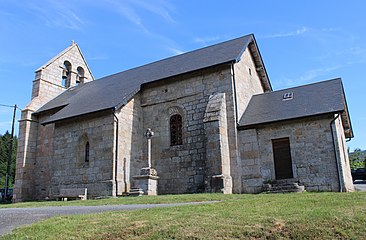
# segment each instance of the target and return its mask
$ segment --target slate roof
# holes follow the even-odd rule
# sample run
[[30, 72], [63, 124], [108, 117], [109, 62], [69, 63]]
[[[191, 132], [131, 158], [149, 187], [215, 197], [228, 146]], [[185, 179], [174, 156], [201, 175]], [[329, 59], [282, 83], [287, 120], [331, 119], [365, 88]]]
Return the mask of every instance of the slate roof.
[[[194, 71], [221, 64], [240, 61], [241, 56], [250, 43], [256, 40], [252, 34], [200, 49], [165, 59], [135, 68], [112, 75], [71, 88], [61, 94], [37, 110], [35, 114], [64, 106], [64, 107], [53, 115], [42, 124], [52, 123], [60, 120], [103, 110], [117, 108], [127, 103], [140, 89], [142, 84], [151, 82]], [[265, 80], [269, 81], [267, 75]]]
[[[287, 120], [332, 113], [342, 113], [342, 119], [346, 131], [346, 136], [353, 137], [347, 106], [342, 83], [340, 78], [330, 80], [311, 84], [292, 88], [260, 94], [252, 96], [247, 108], [241, 118], [238, 125], [239, 129], [246, 129], [255, 127], [259, 125]], [[293, 93], [293, 99], [289, 100], [283, 100], [283, 95], [287, 93]]]

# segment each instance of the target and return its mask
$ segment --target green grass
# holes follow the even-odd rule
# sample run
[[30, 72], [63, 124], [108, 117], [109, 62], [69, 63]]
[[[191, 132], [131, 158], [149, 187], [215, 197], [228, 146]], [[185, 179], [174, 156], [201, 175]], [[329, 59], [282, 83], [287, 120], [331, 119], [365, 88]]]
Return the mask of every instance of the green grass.
[[34, 207], [57, 206], [88, 206], [107, 205], [130, 204], [150, 204], [169, 203], [192, 202], [215, 201], [220, 201], [223, 199], [240, 199], [240, 195], [206, 194], [186, 194], [182, 195], [168, 195], [150, 196], [128, 197], [109, 198], [93, 200], [81, 201], [83, 200], [65, 201], [50, 201], [28, 202], [23, 202], [11, 204], [0, 204], [0, 208], [27, 208]]
[[158, 208], [145, 210], [123, 211], [85, 215], [63, 216], [53, 218], [25, 227], [15, 230], [11, 235], [7, 235], [2, 239], [366, 239], [366, 193], [361, 192], [353, 193], [314, 193], [292, 194], [227, 195], [209, 194], [165, 196], [138, 198], [130, 198], [135, 201], [151, 202], [179, 202], [199, 200], [221, 200], [221, 202], [199, 205], [189, 205], [177, 207]]

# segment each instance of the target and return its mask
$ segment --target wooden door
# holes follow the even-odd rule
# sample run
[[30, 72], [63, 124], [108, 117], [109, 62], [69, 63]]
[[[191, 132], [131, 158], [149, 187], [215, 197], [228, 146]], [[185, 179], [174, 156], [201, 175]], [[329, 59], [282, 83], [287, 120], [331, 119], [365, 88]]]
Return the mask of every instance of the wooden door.
[[273, 139], [272, 142], [273, 151], [274, 159], [275, 171], [276, 179], [284, 179], [293, 178], [292, 163], [290, 149], [290, 145], [289, 138], [282, 138], [280, 139]]

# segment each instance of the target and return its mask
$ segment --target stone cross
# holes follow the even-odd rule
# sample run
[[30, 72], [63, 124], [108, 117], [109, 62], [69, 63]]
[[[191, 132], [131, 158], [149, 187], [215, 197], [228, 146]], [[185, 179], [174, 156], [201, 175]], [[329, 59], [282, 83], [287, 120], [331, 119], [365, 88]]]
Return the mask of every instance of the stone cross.
[[147, 128], [146, 133], [145, 131], [144, 135], [147, 139], [148, 145], [148, 153], [147, 151], [148, 159], [148, 167], [151, 168], [151, 138], [153, 137], [154, 133], [150, 128]]

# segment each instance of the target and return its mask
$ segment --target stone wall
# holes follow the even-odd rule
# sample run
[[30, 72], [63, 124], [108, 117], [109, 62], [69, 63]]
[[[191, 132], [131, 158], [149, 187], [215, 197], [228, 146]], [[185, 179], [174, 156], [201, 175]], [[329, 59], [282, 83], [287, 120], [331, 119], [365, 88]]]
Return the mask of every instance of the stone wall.
[[[205, 162], [206, 158], [205, 139], [205, 133], [203, 120], [209, 96], [216, 92], [226, 93], [226, 95], [232, 96], [231, 76], [230, 65], [215, 68], [210, 71], [206, 71], [198, 72], [158, 83], [152, 83], [142, 88], [141, 95], [141, 103], [143, 114], [144, 129], [150, 128], [156, 133], [152, 140], [152, 167], [157, 169], [159, 178], [158, 183], [158, 194], [177, 193], [184, 193], [203, 192], [205, 189]], [[183, 145], [170, 146], [170, 137], [169, 120], [171, 116], [178, 113], [182, 116], [183, 126]], [[233, 106], [232, 97], [226, 98], [226, 105]], [[146, 148], [144, 143], [143, 148], [143, 156], [146, 156]], [[231, 114], [228, 118], [233, 116], [233, 109], [231, 109]]]
[[236, 94], [237, 102], [238, 108], [237, 106], [238, 122], [246, 109], [252, 96], [258, 94], [263, 93], [264, 91], [259, 78], [249, 49], [247, 49], [243, 54], [240, 62], [234, 65], [235, 80]]
[[275, 180], [274, 163], [271, 139], [275, 139], [288, 137], [290, 141], [293, 174], [308, 191], [339, 191], [339, 182], [337, 172], [337, 165], [336, 156], [334, 150], [330, 124], [334, 116], [331, 114], [318, 117], [311, 117], [304, 119], [280, 122], [276, 124], [269, 124], [252, 129], [244, 130], [239, 131], [240, 153], [241, 164], [240, 168], [242, 184], [242, 192], [252, 193], [261, 191], [263, 182]]
[[205, 164], [206, 166], [205, 170], [206, 176], [206, 192], [222, 192], [226, 194], [232, 193], [232, 180], [230, 168], [230, 159], [228, 139], [227, 119], [226, 112], [226, 105], [225, 94], [221, 93], [217, 93], [210, 96], [206, 109], [203, 121], [204, 122], [206, 150], [206, 160]]
[[[50, 197], [58, 195], [61, 188], [88, 188], [88, 197], [102, 196], [105, 195], [110, 196], [115, 195], [115, 182], [113, 168], [114, 170], [115, 152], [115, 127], [113, 113], [102, 113], [55, 124], [54, 135], [54, 152], [52, 160], [52, 171]], [[86, 140], [90, 145], [90, 157], [89, 162], [85, 162], [83, 154]]]
[[143, 154], [143, 148], [145, 148], [143, 135], [144, 131], [143, 125], [142, 110], [140, 104], [140, 95], [138, 94], [124, 106], [122, 108], [118, 114], [118, 127], [119, 131], [118, 142], [118, 161], [117, 168], [118, 190], [118, 194], [129, 192], [130, 188], [135, 186], [131, 186], [132, 177], [139, 174], [141, 168], [147, 166], [147, 159]]
[[14, 201], [31, 200], [33, 199], [34, 173], [33, 175], [34, 168], [34, 164], [36, 157], [37, 142], [38, 122], [32, 116], [33, 111], [27, 110], [23, 110], [21, 118], [19, 125], [19, 131], [17, 151], [16, 164], [16, 170], [14, 187], [13, 196]]
[[77, 68], [81, 66], [84, 70], [84, 75], [85, 77], [84, 82], [88, 82], [94, 80], [92, 74], [89, 69], [77, 45], [73, 44], [43, 66], [36, 71], [35, 80], [33, 81], [32, 96], [32, 100], [36, 97], [42, 98], [43, 104], [53, 98], [66, 89], [66, 87], [62, 86], [62, 76], [63, 66], [65, 61], [69, 61], [71, 64], [71, 71], [70, 86], [75, 86], [77, 77]]
[[[45, 126], [39, 125], [38, 127], [37, 140], [36, 153], [36, 157], [34, 163], [34, 171], [33, 169], [34, 179], [32, 189], [35, 199], [44, 199], [49, 196], [50, 190], [50, 185], [52, 174], [53, 176], [52, 162], [54, 151], [54, 124], [50, 124]], [[48, 116], [42, 116], [42, 115], [37, 118], [40, 122], [45, 120]]]
[[240, 61], [234, 65], [234, 69], [232, 73], [234, 77], [235, 83], [233, 86], [233, 92], [237, 92], [234, 96], [228, 95], [225, 97], [230, 98], [234, 98], [232, 105], [227, 105], [227, 109], [228, 121], [227, 120], [230, 152], [231, 174], [233, 183], [233, 193], [240, 193], [242, 188], [241, 175], [240, 168], [241, 164], [238, 152], [240, 141], [238, 144], [238, 139], [237, 124], [245, 110], [252, 96], [253, 95], [263, 93], [264, 91], [257, 73], [255, 66], [250, 52], [248, 48], [243, 54]]
[[341, 174], [342, 184], [342, 191], [354, 191], [354, 189], [353, 182], [350, 170], [350, 166], [347, 149], [346, 143], [343, 126], [341, 117], [334, 116], [337, 117], [333, 125], [333, 130], [336, 146], [337, 156], [339, 160], [340, 176]]

